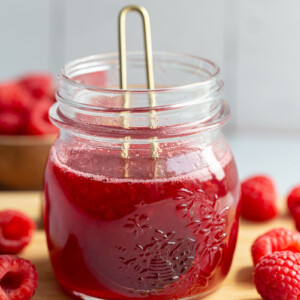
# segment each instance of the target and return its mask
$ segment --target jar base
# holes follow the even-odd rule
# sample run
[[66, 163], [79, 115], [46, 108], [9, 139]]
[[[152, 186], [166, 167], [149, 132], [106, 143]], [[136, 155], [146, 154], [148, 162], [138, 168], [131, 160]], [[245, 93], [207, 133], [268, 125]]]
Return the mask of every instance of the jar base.
[[[213, 293], [217, 290], [219, 289], [219, 284], [217, 287], [209, 291], [202, 294], [200, 294], [183, 298], [177, 299], [180, 300], [197, 300], [202, 299]], [[74, 291], [72, 291], [68, 290], [68, 293], [75, 296], [80, 299], [85, 300], [108, 300], [110, 299], [99, 298], [86, 295], [85, 294]]]

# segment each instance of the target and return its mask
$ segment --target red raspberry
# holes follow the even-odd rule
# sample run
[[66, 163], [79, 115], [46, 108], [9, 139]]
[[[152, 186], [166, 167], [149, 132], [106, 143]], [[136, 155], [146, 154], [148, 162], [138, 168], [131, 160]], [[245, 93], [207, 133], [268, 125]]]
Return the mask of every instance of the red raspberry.
[[32, 237], [35, 227], [35, 223], [31, 219], [21, 212], [14, 210], [5, 210], [0, 212], [0, 253], [5, 254], [16, 254], [20, 252], [26, 245], [28, 245]]
[[246, 219], [254, 221], [264, 221], [272, 218], [276, 216], [278, 212], [276, 204], [276, 200], [277, 196], [275, 186], [272, 180], [265, 176], [254, 176], [244, 181], [241, 186], [241, 196], [242, 212], [242, 216]]
[[0, 111], [7, 110], [13, 110], [25, 114], [29, 111], [33, 104], [33, 101], [29, 93], [23, 88], [19, 85], [13, 82], [9, 82], [11, 83], [5, 83], [0, 85]]
[[253, 244], [251, 249], [253, 262], [255, 266], [263, 257], [272, 253], [276, 251], [280, 251], [289, 250], [295, 252], [300, 252], [300, 235], [297, 231], [289, 230], [282, 228], [278, 228], [271, 230], [260, 236], [255, 240]]
[[50, 122], [48, 114], [49, 109], [51, 105], [51, 104], [50, 100], [44, 98], [37, 103], [36, 104], [33, 108], [28, 120], [27, 129], [28, 134], [38, 135], [42, 134], [46, 134], [57, 133], [58, 131], [57, 127], [56, 127]]
[[13, 135], [22, 133], [22, 132], [24, 128], [24, 121], [25, 121], [24, 117], [20, 112], [14, 111], [7, 111], [3, 110], [5, 111], [0, 111], [0, 135]]
[[37, 287], [38, 277], [35, 266], [31, 262], [27, 260], [9, 255], [0, 255], [0, 300], [29, 300], [34, 294]]
[[295, 226], [299, 232], [300, 230], [300, 206], [298, 207], [296, 207], [293, 211], [293, 215], [292, 215], [295, 225]]
[[51, 74], [47, 73], [33, 73], [23, 77], [19, 79], [19, 84], [28, 90], [34, 98], [39, 99], [50, 96], [53, 91], [54, 87], [53, 86], [53, 79]]
[[300, 207], [300, 185], [295, 187], [289, 192], [287, 199], [287, 202], [288, 208], [292, 216], [295, 210], [295, 209]]
[[266, 300], [295, 300], [300, 299], [300, 253], [296, 253], [289, 251], [281, 251], [272, 253], [262, 258], [255, 268], [254, 275], [254, 283], [259, 294]]

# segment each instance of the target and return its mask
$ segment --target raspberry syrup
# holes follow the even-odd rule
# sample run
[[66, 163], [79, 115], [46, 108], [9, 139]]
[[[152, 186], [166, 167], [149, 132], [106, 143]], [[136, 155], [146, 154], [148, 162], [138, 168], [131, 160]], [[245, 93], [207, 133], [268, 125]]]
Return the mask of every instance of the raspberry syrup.
[[75, 154], [59, 158], [54, 147], [51, 152], [46, 169], [45, 182], [46, 203], [45, 216], [45, 226], [52, 265], [56, 276], [63, 287], [71, 293], [103, 299], [175, 299], [207, 294], [217, 287], [229, 271], [237, 239], [239, 208], [239, 186], [235, 163], [229, 150], [218, 160], [190, 172], [185, 171], [187, 163], [183, 155], [178, 157], [177, 163], [166, 160], [166, 169], [172, 170], [162, 178], [146, 178], [141, 174], [151, 173], [153, 162], [149, 157], [144, 159], [140, 157], [130, 159], [129, 178], [124, 178], [124, 162], [118, 155], [114, 155], [107, 150], [93, 154], [88, 151], [79, 149]]

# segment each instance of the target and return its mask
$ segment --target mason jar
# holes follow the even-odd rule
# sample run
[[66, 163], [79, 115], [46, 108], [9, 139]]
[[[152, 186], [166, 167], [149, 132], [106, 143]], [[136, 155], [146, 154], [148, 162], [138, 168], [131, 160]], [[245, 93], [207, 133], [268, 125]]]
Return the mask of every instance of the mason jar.
[[237, 239], [239, 212], [239, 182], [235, 162], [221, 129], [230, 116], [229, 106], [220, 98], [223, 86], [219, 67], [211, 61], [196, 56], [174, 53], [154, 52], [154, 67], [155, 89], [150, 90], [146, 88], [144, 52], [130, 52], [127, 57], [128, 71], [128, 90], [119, 89], [119, 64], [118, 53], [91, 56], [70, 62], [61, 70], [56, 96], [57, 102], [50, 108], [50, 119], [60, 130], [60, 134], [51, 150], [45, 173], [45, 207], [44, 220], [50, 257], [55, 275], [62, 286], [69, 292], [83, 299], [192, 299], [202, 297], [216, 289], [229, 271]]

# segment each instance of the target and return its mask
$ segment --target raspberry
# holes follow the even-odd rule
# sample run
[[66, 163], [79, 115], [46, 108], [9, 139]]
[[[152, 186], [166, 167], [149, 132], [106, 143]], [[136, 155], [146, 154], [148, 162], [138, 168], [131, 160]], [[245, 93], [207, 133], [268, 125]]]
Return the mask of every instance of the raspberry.
[[300, 235], [297, 231], [289, 230], [282, 228], [278, 228], [271, 230], [260, 236], [255, 240], [253, 244], [251, 249], [253, 262], [255, 266], [263, 257], [272, 253], [276, 251], [281, 251], [288, 250], [294, 252], [300, 252]]
[[276, 216], [278, 212], [276, 204], [276, 200], [277, 196], [275, 186], [272, 180], [265, 176], [254, 176], [242, 182], [241, 190], [242, 216], [246, 219], [254, 221], [263, 221], [268, 220]]
[[0, 300], [29, 300], [34, 294], [37, 287], [38, 275], [35, 267], [30, 261], [20, 258], [9, 255], [0, 255]]
[[300, 230], [300, 207], [298, 207], [294, 209], [293, 214], [292, 216], [295, 224], [295, 226], [299, 232]]
[[20, 78], [19, 83], [20, 85], [28, 90], [34, 98], [39, 99], [50, 96], [53, 91], [53, 79], [51, 75], [47, 73], [33, 73]]
[[294, 300], [300, 299], [300, 253], [296, 253], [289, 251], [273, 252], [266, 256], [256, 265], [254, 273], [254, 283], [259, 294], [266, 300]]
[[0, 135], [13, 135], [22, 133], [24, 125], [24, 116], [20, 113], [16, 111], [0, 111]]
[[45, 98], [39, 101], [33, 108], [28, 120], [27, 129], [28, 134], [38, 135], [41, 134], [46, 134], [57, 133], [58, 131], [57, 127], [54, 126], [50, 121], [48, 116], [48, 112], [51, 105], [51, 101]]
[[0, 85], [0, 111], [7, 110], [12, 110], [25, 114], [29, 111], [33, 104], [33, 101], [29, 93], [23, 88], [19, 85], [13, 82], [8, 82], [10, 83], [5, 83]]
[[21, 212], [13, 210], [5, 210], [0, 212], [0, 253], [5, 254], [16, 254], [20, 252], [26, 245], [28, 245], [32, 237], [35, 227], [35, 223], [31, 219]]
[[289, 192], [287, 199], [287, 202], [288, 208], [291, 214], [293, 215], [296, 208], [300, 207], [300, 185], [295, 187]]

